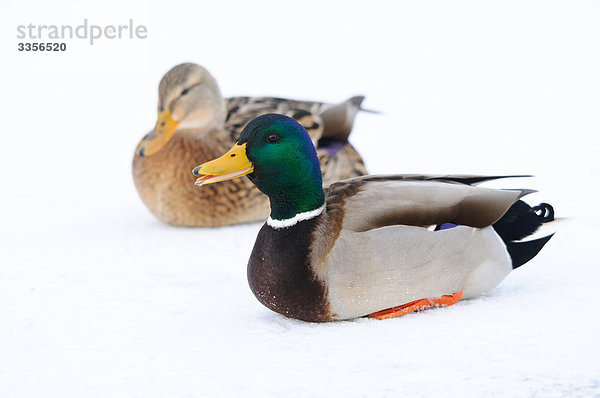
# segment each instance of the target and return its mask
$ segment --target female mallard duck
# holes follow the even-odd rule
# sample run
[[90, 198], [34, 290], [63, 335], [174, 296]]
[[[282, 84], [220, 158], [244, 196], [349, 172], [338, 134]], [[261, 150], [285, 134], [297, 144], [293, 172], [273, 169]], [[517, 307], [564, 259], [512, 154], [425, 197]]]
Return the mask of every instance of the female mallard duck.
[[270, 114], [256, 118], [246, 126], [233, 148], [219, 158], [196, 167], [192, 172], [199, 177], [195, 184], [205, 185], [245, 175], [270, 199], [270, 217], [260, 230], [248, 264], [248, 278], [251, 289], [260, 302], [272, 310], [290, 317], [308, 321], [327, 321], [347, 319], [369, 315], [379, 318], [388, 318], [431, 306], [453, 304], [460, 299], [478, 296], [499, 284], [510, 272], [535, 256], [552, 235], [526, 242], [517, 242], [530, 235], [543, 223], [553, 220], [553, 208], [546, 203], [532, 208], [519, 199], [529, 190], [496, 190], [471, 185], [500, 177], [391, 175], [358, 177], [335, 183], [323, 189], [317, 156], [306, 131], [295, 121], [283, 115]]
[[269, 211], [267, 198], [245, 179], [228, 182], [210, 189], [200, 190], [195, 187], [189, 171], [194, 165], [210, 160], [222, 153], [234, 143], [246, 123], [255, 117], [270, 112], [284, 113], [295, 118], [309, 131], [312, 141], [316, 146], [326, 184], [342, 179], [367, 174], [361, 157], [347, 141], [356, 114], [364, 97], [354, 97], [338, 105], [273, 98], [255, 97], [237, 97], [224, 99], [215, 80], [205, 68], [194, 64], [186, 63], [174, 67], [162, 79], [159, 86], [158, 118], [155, 128], [139, 144], [133, 160], [133, 177], [139, 195], [150, 211], [163, 221], [173, 225], [210, 227], [263, 220], [267, 218]]

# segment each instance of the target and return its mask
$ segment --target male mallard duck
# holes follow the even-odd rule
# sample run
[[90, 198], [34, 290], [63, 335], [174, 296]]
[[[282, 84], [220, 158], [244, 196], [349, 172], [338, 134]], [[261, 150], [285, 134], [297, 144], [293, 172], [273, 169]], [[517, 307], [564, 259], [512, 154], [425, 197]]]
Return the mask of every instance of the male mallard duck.
[[270, 114], [256, 118], [246, 126], [233, 148], [219, 158], [196, 167], [192, 172], [197, 176], [196, 185], [205, 185], [245, 175], [270, 199], [270, 216], [259, 232], [248, 265], [249, 286], [258, 300], [270, 309], [287, 316], [307, 321], [327, 321], [348, 319], [369, 315], [379, 318], [387, 318], [435, 305], [450, 305], [462, 298], [475, 297], [495, 287], [514, 269], [533, 258], [552, 235], [526, 242], [517, 242], [532, 234], [542, 223], [553, 220], [553, 208], [546, 203], [533, 208], [519, 199], [531, 190], [498, 190], [473, 186], [477, 183], [501, 177], [393, 175], [356, 177], [335, 183], [323, 189], [317, 156], [306, 131], [295, 121], [283, 115]]
[[154, 130], [144, 137], [138, 146], [133, 161], [133, 173], [135, 185], [141, 198], [152, 213], [165, 222], [176, 225], [210, 227], [263, 220], [269, 215], [268, 200], [247, 180], [230, 181], [210, 189], [200, 190], [195, 187], [189, 171], [193, 166], [211, 159], [222, 153], [234, 143], [246, 123], [255, 117], [270, 112], [284, 113], [297, 119], [310, 133], [312, 141], [316, 146], [326, 184], [342, 179], [366, 174], [366, 169], [360, 156], [347, 141], [356, 114], [364, 97], [354, 97], [338, 105], [262, 97], [237, 97], [224, 99], [215, 80], [206, 69], [198, 65], [187, 63], [173, 67], [162, 79], [159, 86], [158, 119]]

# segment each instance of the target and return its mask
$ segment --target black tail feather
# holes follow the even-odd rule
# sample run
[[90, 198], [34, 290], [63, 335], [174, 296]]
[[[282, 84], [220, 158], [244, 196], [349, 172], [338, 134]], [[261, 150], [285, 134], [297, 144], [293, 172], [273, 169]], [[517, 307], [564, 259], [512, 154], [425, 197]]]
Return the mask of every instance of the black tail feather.
[[554, 210], [552, 206], [546, 203], [542, 203], [537, 206], [531, 207], [522, 200], [517, 200], [500, 219], [492, 226], [505, 243], [512, 262], [513, 270], [534, 258], [553, 235], [549, 235], [538, 239], [524, 242], [517, 242], [536, 232], [541, 225], [554, 220]]
[[551, 205], [543, 203], [532, 208], [522, 200], [517, 200], [509, 209], [493, 226], [493, 227], [503, 240], [506, 243], [523, 239], [528, 236], [532, 235], [541, 225], [554, 219], [554, 211]]
[[553, 234], [541, 238], [524, 242], [506, 242], [507, 249], [512, 261], [512, 267], [515, 269], [529, 261], [536, 256], [553, 235]]

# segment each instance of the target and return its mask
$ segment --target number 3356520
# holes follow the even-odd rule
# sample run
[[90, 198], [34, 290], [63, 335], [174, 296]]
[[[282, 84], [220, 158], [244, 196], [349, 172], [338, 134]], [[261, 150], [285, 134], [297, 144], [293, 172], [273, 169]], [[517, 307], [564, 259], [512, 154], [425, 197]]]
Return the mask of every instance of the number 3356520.
[[24, 43], [20, 42], [22, 43], [18, 43], [18, 51], [66, 51], [66, 43]]

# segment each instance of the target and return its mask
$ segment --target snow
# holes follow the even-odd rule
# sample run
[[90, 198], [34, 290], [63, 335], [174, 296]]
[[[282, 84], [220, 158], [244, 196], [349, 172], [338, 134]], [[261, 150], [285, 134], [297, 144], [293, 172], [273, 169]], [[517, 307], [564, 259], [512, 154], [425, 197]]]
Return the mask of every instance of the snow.
[[[9, 0], [2, 4], [2, 38], [0, 184], [0, 397], [125, 396], [284, 396], [288, 397], [435, 396], [600, 396], [600, 323], [597, 246], [600, 103], [600, 52], [598, 47], [600, 6], [592, 2], [404, 2], [393, 5], [357, 3], [338, 5], [310, 1], [293, 4], [259, 1], [241, 3], [109, 1], [93, 4], [71, 1], [51, 2]], [[213, 229], [174, 228], [158, 222], [139, 201], [129, 173], [135, 144], [154, 122], [158, 80], [167, 69], [182, 61], [196, 61], [212, 71], [226, 96], [249, 94], [339, 101], [356, 94], [366, 94], [366, 107], [383, 111], [383, 115], [359, 114], [352, 140], [372, 173], [422, 173], [535, 174], [536, 178], [496, 182], [489, 186], [534, 188], [541, 191], [528, 197], [529, 203], [552, 202], [559, 216], [571, 218], [535, 259], [513, 273], [498, 287], [481, 298], [384, 321], [366, 319], [326, 324], [302, 323], [271, 312], [258, 303], [247, 286], [245, 267], [259, 224]], [[17, 24], [80, 24], [85, 17], [95, 24], [137, 23], [148, 26], [147, 40], [98, 40], [91, 47], [86, 40], [68, 40], [65, 53], [18, 53]]]

